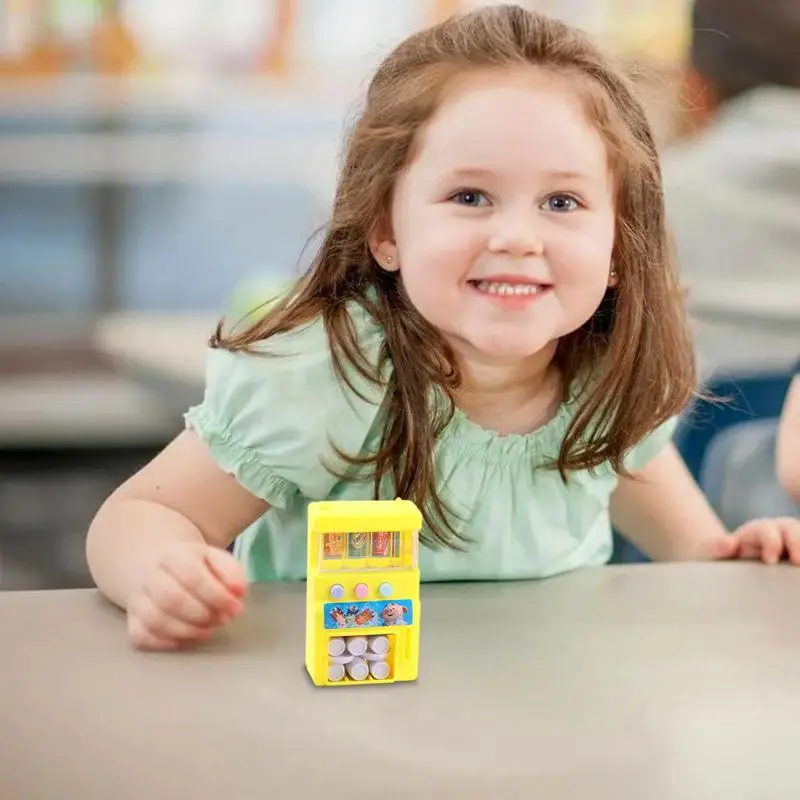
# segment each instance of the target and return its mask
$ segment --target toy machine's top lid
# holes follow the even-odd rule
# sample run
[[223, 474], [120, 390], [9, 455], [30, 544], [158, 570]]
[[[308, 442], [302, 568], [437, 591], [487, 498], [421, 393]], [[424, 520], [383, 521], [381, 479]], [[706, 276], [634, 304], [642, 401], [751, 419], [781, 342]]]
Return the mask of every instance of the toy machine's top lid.
[[343, 501], [324, 501], [311, 503], [308, 508], [309, 528], [312, 532], [323, 533], [349, 532], [354, 531], [366, 532], [385, 531], [418, 531], [422, 526], [422, 514], [413, 502], [399, 498], [394, 500]]

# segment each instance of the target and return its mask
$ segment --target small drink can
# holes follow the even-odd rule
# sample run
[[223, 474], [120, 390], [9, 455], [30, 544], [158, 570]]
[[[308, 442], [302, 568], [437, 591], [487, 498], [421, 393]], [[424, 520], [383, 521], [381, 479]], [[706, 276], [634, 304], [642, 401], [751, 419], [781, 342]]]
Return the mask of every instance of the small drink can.
[[328, 680], [332, 682], [338, 682], [344, 679], [346, 669], [343, 665], [335, 664], [331, 664], [328, 668]]
[[347, 673], [351, 679], [358, 681], [365, 680], [369, 674], [369, 668], [366, 661], [362, 658], [354, 658], [345, 668]]
[[324, 535], [324, 558], [329, 559], [338, 559], [344, 557], [344, 535], [339, 533], [330, 533]]
[[330, 639], [328, 643], [328, 653], [332, 656], [340, 656], [346, 651], [346, 643], [344, 638], [338, 637]]
[[350, 533], [349, 535], [348, 556], [352, 558], [363, 558], [367, 556], [368, 552], [368, 540], [369, 534], [360, 532], [358, 533]]
[[376, 532], [372, 534], [372, 557], [388, 557], [392, 555], [392, 532]]
[[346, 642], [346, 651], [355, 656], [361, 656], [367, 651], [367, 638], [362, 636], [353, 636], [351, 637], [347, 637]]
[[390, 648], [390, 643], [388, 637], [383, 635], [375, 635], [368, 638], [368, 649], [372, 652], [378, 654], [387, 654]]
[[369, 671], [373, 678], [377, 680], [386, 680], [390, 674], [390, 665], [385, 661], [374, 661], [369, 664]]

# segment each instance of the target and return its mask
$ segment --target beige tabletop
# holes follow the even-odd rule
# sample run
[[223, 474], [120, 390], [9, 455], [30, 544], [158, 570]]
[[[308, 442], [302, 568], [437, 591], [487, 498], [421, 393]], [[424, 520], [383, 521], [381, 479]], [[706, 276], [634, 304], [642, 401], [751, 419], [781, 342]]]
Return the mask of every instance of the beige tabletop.
[[542, 798], [546, 800], [767, 800], [800, 796], [797, 762], [800, 709], [800, 571], [739, 563], [706, 565], [652, 565], [588, 570], [543, 582], [423, 586], [421, 674], [416, 684], [314, 689], [303, 670], [303, 587], [277, 585], [254, 588], [246, 614], [211, 645], [181, 654], [138, 654], [127, 645], [123, 617], [93, 592], [0, 593], [0, 630], [4, 634], [0, 674], [0, 797], [11, 800], [109, 800], [315, 798]]

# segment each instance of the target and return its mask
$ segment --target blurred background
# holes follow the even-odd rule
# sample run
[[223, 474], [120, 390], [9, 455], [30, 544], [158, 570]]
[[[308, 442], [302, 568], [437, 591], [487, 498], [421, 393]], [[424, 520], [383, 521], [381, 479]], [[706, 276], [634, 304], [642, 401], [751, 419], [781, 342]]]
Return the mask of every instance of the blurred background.
[[[251, 308], [270, 286], [302, 270], [310, 251], [306, 243], [325, 219], [334, 185], [340, 137], [372, 67], [386, 50], [414, 29], [480, 3], [449, 0], [0, 0], [0, 590], [89, 586], [82, 541], [92, 515], [110, 490], [147, 460], [181, 428], [184, 409], [202, 396], [204, 343], [220, 313]], [[523, 3], [583, 27], [634, 65], [662, 148], [678, 150], [686, 129], [683, 71], [691, 37], [689, 0], [540, 0]]]

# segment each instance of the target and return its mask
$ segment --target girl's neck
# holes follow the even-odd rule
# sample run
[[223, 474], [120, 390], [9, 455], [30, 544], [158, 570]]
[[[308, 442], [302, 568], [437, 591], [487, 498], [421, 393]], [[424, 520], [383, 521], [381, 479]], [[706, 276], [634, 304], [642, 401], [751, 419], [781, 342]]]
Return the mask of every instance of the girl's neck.
[[562, 396], [560, 374], [553, 362], [555, 344], [526, 359], [504, 362], [482, 358], [477, 354], [457, 352], [462, 384], [456, 395], [456, 404], [471, 420], [482, 427], [504, 435], [530, 433], [545, 424], [556, 415]]

